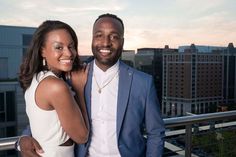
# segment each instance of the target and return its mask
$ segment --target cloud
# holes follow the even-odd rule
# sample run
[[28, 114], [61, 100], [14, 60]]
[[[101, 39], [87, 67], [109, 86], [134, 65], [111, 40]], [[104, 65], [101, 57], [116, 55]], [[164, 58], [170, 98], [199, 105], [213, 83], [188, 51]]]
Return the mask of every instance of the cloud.
[[37, 27], [43, 20], [50, 19], [61, 20], [71, 25], [75, 30], [78, 35], [80, 50], [82, 53], [86, 53], [90, 52], [91, 35], [92, 25], [97, 16], [103, 13], [109, 12], [117, 14], [123, 19], [125, 26], [125, 49], [136, 49], [142, 47], [164, 47], [167, 43], [171, 47], [177, 47], [183, 44], [189, 44], [193, 42], [210, 45], [211, 44], [226, 44], [230, 41], [236, 43], [236, 0], [171, 0], [167, 1], [159, 0], [151, 0], [147, 2], [140, 0], [135, 1], [119, 0], [90, 0], [89, 2], [86, 0], [49, 0], [41, 0], [37, 1], [27, 0], [1, 0], [0, 8], [1, 12], [0, 17], [0, 24], [9, 25], [30, 26]]
[[122, 8], [118, 6], [114, 6], [110, 7], [56, 7], [53, 11], [53, 12], [62, 13], [71, 13], [78, 12], [82, 12], [87, 11], [85, 12], [96, 11], [108, 11], [112, 10], [114, 11], [118, 11], [122, 10]]
[[37, 4], [35, 2], [29, 1], [23, 1], [22, 3], [18, 4], [19, 8], [23, 10], [37, 9], [35, 8], [37, 8]]

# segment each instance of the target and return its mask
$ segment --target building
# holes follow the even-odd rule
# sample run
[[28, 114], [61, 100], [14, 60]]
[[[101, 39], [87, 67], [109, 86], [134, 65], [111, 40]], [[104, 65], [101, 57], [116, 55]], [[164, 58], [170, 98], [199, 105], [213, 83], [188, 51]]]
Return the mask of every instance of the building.
[[140, 48], [137, 50], [137, 54], [135, 56], [135, 66], [137, 69], [147, 73], [153, 76], [155, 85], [156, 87], [158, 98], [161, 103], [162, 99], [162, 64], [163, 66], [162, 59], [162, 55], [166, 53], [167, 52], [177, 52], [177, 49], [170, 49], [168, 45], [166, 45], [165, 48]]
[[229, 43], [228, 47], [223, 50], [224, 66], [224, 77], [223, 96], [224, 98], [223, 103], [224, 105], [228, 105], [229, 109], [232, 105], [236, 106], [236, 47], [235, 49], [233, 43]]
[[[21, 89], [17, 80], [18, 75], [17, 74], [19, 70], [19, 66], [22, 61], [22, 59], [31, 40], [33, 34], [36, 28], [28, 27], [6, 26], [0, 25], [0, 138], [16, 136], [16, 135], [21, 134], [22, 129], [28, 124], [28, 120], [25, 111], [25, 106], [23, 94]], [[8, 151], [0, 152], [0, 156], [12, 156], [16, 152]]]
[[127, 64], [132, 67], [135, 67], [135, 50], [123, 50], [121, 57], [121, 60]]
[[200, 52], [196, 46], [193, 43], [191, 46], [185, 48], [184, 52], [174, 53], [167, 53], [163, 54], [163, 79], [162, 106], [163, 104], [162, 111], [163, 115], [166, 117], [182, 116], [189, 112], [195, 114], [212, 112], [216, 112], [217, 105], [221, 103], [223, 99], [224, 61], [222, 54], [222, 50], [211, 49], [210, 48], [211, 52]]
[[91, 55], [80, 55], [79, 57], [81, 62], [83, 63], [85, 63], [83, 62], [88, 63], [94, 59], [95, 58]]
[[19, 66], [26, 51], [27, 47], [31, 40], [33, 32], [34, 34], [35, 28], [29, 27], [6, 26], [1, 25], [0, 26], [0, 69], [1, 67], [0, 74], [0, 79], [15, 79], [19, 70]]

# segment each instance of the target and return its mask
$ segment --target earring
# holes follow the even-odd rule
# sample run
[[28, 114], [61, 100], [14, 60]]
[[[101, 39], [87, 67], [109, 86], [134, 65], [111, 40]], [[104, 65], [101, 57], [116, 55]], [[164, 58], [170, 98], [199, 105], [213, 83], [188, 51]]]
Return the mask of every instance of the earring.
[[46, 60], [47, 59], [43, 58], [43, 66], [46, 66]]

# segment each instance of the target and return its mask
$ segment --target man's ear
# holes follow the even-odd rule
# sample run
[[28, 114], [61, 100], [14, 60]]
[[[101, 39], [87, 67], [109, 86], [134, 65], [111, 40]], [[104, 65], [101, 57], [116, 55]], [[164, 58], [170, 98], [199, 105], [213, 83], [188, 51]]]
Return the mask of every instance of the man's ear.
[[123, 36], [122, 40], [123, 38], [122, 43], [122, 48], [124, 46], [124, 42], [125, 38]]

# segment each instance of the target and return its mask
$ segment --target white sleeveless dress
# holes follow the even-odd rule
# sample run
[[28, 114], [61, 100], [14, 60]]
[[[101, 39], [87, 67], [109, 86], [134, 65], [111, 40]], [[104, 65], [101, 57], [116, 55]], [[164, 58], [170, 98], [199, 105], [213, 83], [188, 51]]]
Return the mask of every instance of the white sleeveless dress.
[[40, 82], [41, 81], [45, 78], [49, 76], [51, 76], [58, 77], [50, 71], [46, 71], [48, 72], [40, 72], [37, 76], [35, 75], [30, 86], [26, 91], [25, 94], [26, 108], [26, 112], [28, 116], [30, 124], [32, 135], [39, 143], [44, 151], [44, 153], [39, 155], [46, 157], [74, 157], [74, 145], [72, 146], [58, 146], [66, 142], [69, 138], [67, 134], [63, 129], [61, 125], [57, 114], [55, 110], [49, 110], [51, 111], [44, 110], [40, 108], [36, 105], [35, 96], [35, 92]]

